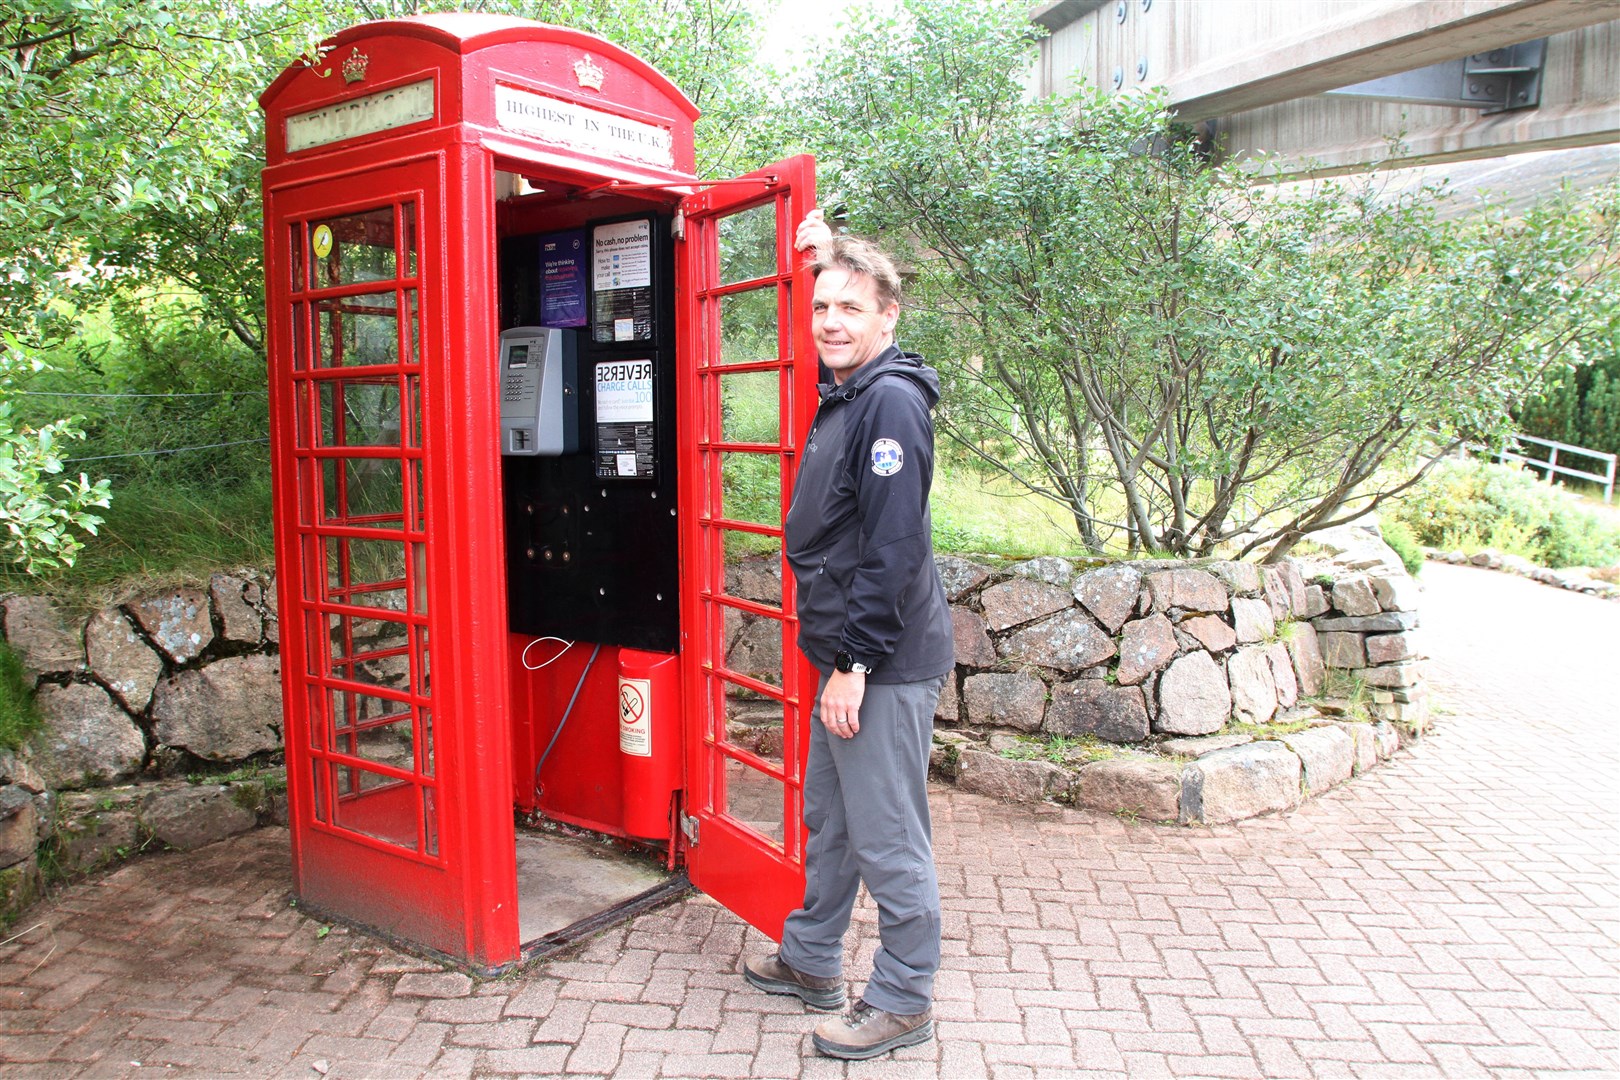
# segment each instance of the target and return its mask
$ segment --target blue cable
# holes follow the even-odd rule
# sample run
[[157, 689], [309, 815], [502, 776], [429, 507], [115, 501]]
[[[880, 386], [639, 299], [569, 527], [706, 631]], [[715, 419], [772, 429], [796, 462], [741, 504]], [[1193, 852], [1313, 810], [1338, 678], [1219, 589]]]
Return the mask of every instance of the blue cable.
[[540, 772], [569, 718], [586, 679], [601, 649], [599, 642], [594, 647], [591, 655], [581, 674], [556, 730], [534, 769], [534, 787], [537, 798], [541, 793]]

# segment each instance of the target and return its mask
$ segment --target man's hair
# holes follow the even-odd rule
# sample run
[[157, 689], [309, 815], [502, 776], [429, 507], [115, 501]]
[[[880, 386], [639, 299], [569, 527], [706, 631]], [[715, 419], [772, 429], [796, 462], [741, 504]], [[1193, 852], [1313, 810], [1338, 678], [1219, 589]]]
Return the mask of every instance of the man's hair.
[[828, 270], [842, 270], [854, 275], [865, 275], [873, 280], [880, 308], [886, 308], [891, 304], [899, 304], [901, 297], [901, 282], [899, 274], [891, 259], [870, 242], [848, 236], [834, 236], [829, 245], [819, 247], [812, 269], [815, 277]]

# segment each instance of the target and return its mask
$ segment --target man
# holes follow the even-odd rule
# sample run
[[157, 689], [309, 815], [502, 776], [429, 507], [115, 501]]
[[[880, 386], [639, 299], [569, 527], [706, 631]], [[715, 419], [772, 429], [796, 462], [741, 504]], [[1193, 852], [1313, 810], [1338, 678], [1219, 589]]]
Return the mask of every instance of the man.
[[932, 1038], [932, 983], [940, 958], [940, 913], [926, 787], [934, 707], [954, 660], [950, 612], [932, 556], [928, 502], [933, 468], [932, 407], [940, 397], [937, 374], [894, 344], [900, 282], [892, 262], [868, 242], [833, 236], [816, 210], [799, 228], [795, 247], [816, 251], [813, 329], [822, 364], [831, 375], [803, 451], [785, 529], [785, 548], [797, 585], [799, 645], [821, 674], [805, 785], [806, 889], [803, 905], [788, 917], [778, 953], [744, 964], [745, 979], [763, 991], [796, 995], [812, 1007], [834, 1011], [844, 1006], [843, 941], [861, 881], [878, 904], [880, 944], [864, 994], [847, 1016], [818, 1025], [812, 1042], [824, 1055], [861, 1060]]

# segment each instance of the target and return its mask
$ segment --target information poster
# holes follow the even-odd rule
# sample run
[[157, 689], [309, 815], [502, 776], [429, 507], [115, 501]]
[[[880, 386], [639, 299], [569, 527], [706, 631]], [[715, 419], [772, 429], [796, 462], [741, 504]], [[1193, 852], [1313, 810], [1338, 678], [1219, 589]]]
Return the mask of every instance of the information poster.
[[653, 365], [650, 359], [599, 361], [595, 367], [596, 476], [603, 479], [651, 479], [655, 477], [655, 426]]
[[580, 327], [587, 324], [587, 263], [586, 238], [584, 230], [572, 230], [542, 235], [540, 239], [541, 261], [541, 325], [556, 328]]
[[602, 344], [652, 341], [652, 297], [651, 220], [641, 219], [597, 226], [593, 229], [592, 250], [592, 282], [594, 305], [591, 321], [593, 342]]

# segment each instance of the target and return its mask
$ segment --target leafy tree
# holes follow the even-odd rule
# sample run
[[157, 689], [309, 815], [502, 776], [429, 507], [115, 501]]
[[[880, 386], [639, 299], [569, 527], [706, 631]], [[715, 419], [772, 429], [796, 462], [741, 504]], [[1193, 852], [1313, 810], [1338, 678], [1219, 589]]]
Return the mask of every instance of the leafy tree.
[[1511, 402], [1587, 328], [1587, 310], [1614, 281], [1611, 236], [1620, 216], [1615, 192], [1594, 212], [1556, 201], [1515, 222], [1497, 217], [1456, 225], [1435, 214], [1441, 191], [1384, 198], [1371, 179], [1285, 196], [1232, 169], [1210, 168], [1190, 133], [1175, 128], [1157, 99], [1089, 94], [1031, 102], [1022, 85], [1033, 33], [1023, 6], [992, 0], [910, 0], [896, 19], [868, 17], [790, 98], [785, 123], [823, 157], [823, 189], [846, 202], [852, 224], [906, 252], [913, 272], [907, 338], [938, 359], [949, 380], [942, 426], [983, 463], [1067, 508], [1085, 545], [1202, 555], [1229, 541], [1279, 557], [1303, 536], [1372, 511], [1412, 483], [1435, 446], [1501, 431]]
[[[700, 161], [706, 169], [729, 170], [744, 145], [734, 135], [764, 93], [746, 69], [753, 47], [752, 11], [745, 0], [502, 0], [474, 3], [350, 0], [0, 0], [0, 331], [8, 340], [7, 389], [38, 379], [43, 356], [80, 335], [80, 313], [111, 304], [133, 341], [191, 335], [233, 338], [241, 347], [180, 349], [191, 364], [263, 361], [263, 310], [260, 178], [264, 134], [255, 96], [285, 67], [315, 53], [320, 39], [359, 21], [463, 8], [524, 16], [594, 31], [637, 52], [678, 82], [706, 113], [699, 130]], [[59, 485], [37, 483], [37, 469], [60, 470], [53, 448], [80, 428], [59, 418], [31, 417], [26, 424], [8, 412], [0, 449], [21, 473], [6, 480], [28, 494], [14, 521], [94, 524]], [[48, 530], [31, 544], [71, 562], [68, 533]], [[189, 389], [184, 371], [165, 379], [164, 389]], [[192, 383], [216, 381], [198, 372]]]
[[67, 441], [84, 437], [73, 418], [33, 428], [16, 425], [5, 392], [11, 389], [17, 375], [37, 368], [38, 363], [11, 346], [0, 349], [0, 525], [0, 558], [18, 564], [31, 574], [71, 565], [83, 543], [73, 531], [74, 527], [94, 534], [102, 519], [90, 509], [109, 505], [108, 482], [91, 483], [83, 472], [75, 479], [57, 479], [63, 472], [61, 448]]
[[[1613, 331], [1600, 337], [1594, 354], [1572, 371], [1559, 371], [1517, 410], [1518, 430], [1526, 434], [1610, 453], [1620, 453], [1620, 315]], [[1595, 463], [1575, 461], [1577, 467], [1591, 469]]]
[[[13, 329], [45, 334], [63, 313], [48, 302], [68, 290], [80, 302], [142, 281], [181, 286], [196, 298], [196, 319], [229, 332], [255, 351], [262, 350], [263, 320], [259, 184], [264, 132], [254, 98], [282, 70], [331, 33], [355, 22], [468, 7], [451, 1], [353, 0], [263, 3], [242, 0], [0, 0], [0, 228], [0, 306]], [[747, 76], [754, 27], [744, 0], [516, 0], [470, 5], [477, 10], [518, 15], [595, 31], [639, 53], [675, 80], [707, 112], [701, 145], [706, 168], [728, 167], [735, 128], [762, 92]]]

